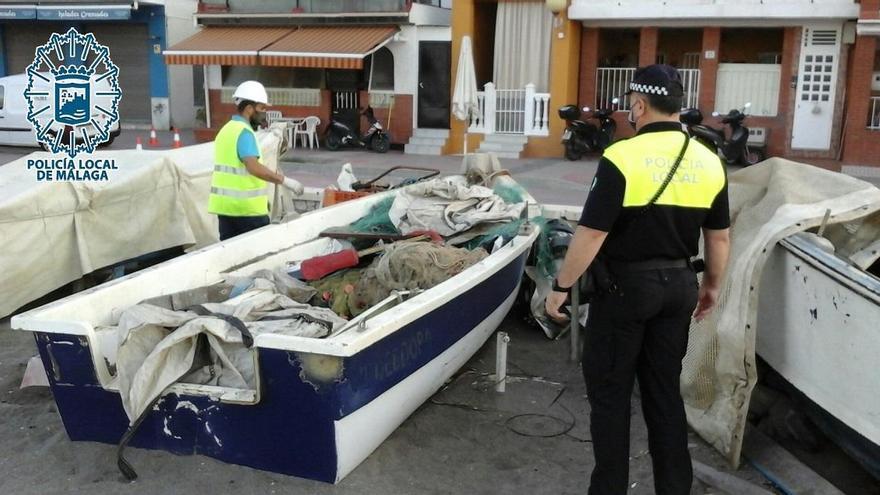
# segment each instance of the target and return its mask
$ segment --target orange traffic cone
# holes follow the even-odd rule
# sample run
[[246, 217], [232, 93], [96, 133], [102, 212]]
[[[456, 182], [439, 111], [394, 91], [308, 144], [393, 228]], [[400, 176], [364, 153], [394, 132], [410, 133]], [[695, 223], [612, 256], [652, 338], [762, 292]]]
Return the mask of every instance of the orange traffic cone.
[[140, 151], [143, 149], [141, 137], [139, 136], [137, 136], [136, 141], [136, 150]]
[[182, 147], [182, 142], [181, 144], [180, 136], [178, 131], [175, 127], [174, 129], [173, 142], [173, 148], [178, 148]]
[[154, 147], [159, 146], [160, 143], [159, 143], [155, 129], [151, 127], [150, 136], [148, 143], [149, 146]]

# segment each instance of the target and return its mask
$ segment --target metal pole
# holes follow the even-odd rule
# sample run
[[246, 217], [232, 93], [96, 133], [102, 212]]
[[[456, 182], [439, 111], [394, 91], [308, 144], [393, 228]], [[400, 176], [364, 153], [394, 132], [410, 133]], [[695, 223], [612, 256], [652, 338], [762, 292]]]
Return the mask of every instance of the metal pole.
[[[203, 76], [205, 104], [206, 128], [212, 128], [211, 117], [210, 100], [208, 66], [203, 64]], [[222, 92], [222, 86], [221, 89]]]
[[499, 331], [496, 337], [496, 372], [495, 376], [496, 380], [495, 391], [501, 393], [505, 392], [507, 359], [507, 344], [509, 343], [510, 339], [507, 333]]
[[571, 317], [570, 326], [571, 340], [570, 361], [575, 363], [580, 361], [579, 332], [579, 307], [580, 303], [579, 298], [579, 287], [580, 281], [579, 277], [571, 288]]

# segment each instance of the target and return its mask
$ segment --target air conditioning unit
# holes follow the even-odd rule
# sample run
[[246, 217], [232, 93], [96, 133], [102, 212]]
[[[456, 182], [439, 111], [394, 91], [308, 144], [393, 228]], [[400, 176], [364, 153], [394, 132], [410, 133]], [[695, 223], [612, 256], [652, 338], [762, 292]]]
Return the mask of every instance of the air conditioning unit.
[[753, 145], [765, 145], [767, 136], [767, 128], [759, 128], [753, 127], [749, 129], [749, 133], [748, 144]]
[[880, 91], [880, 71], [879, 71], [872, 73], [871, 83], [871, 87], [872, 91]]

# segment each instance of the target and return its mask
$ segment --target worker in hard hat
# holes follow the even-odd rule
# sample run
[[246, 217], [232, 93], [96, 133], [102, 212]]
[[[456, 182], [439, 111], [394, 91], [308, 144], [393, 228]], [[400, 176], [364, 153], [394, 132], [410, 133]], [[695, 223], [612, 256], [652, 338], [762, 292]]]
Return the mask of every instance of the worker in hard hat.
[[215, 140], [215, 158], [208, 209], [210, 213], [218, 215], [221, 241], [269, 224], [268, 195], [267, 182], [284, 186], [300, 196], [304, 191], [301, 183], [278, 172], [270, 170], [262, 164], [262, 154], [254, 131], [265, 121], [266, 109], [269, 105], [267, 93], [263, 85], [256, 81], [245, 81], [238, 86], [233, 95], [233, 100], [237, 107], [237, 113], [219, 131]]

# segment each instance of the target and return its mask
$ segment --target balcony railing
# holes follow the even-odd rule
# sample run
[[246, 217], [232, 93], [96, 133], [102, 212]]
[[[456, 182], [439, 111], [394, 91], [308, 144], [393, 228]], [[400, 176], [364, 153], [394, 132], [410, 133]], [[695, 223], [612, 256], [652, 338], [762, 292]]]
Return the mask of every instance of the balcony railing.
[[549, 136], [549, 115], [550, 97], [549, 93], [537, 93], [533, 84], [526, 85], [525, 89], [497, 90], [492, 82], [485, 85], [485, 90], [477, 94], [479, 113], [471, 117], [468, 132], [487, 134], [521, 134], [529, 136]]
[[[636, 68], [597, 68], [597, 75], [596, 108], [609, 108], [612, 104], [612, 100], [616, 97], [620, 98], [628, 89]], [[698, 108], [701, 73], [699, 69], [679, 69], [684, 89], [683, 108]], [[617, 107], [619, 111], [629, 111], [629, 103], [627, 98], [621, 98]]]
[[880, 130], [880, 96], [870, 97], [869, 106], [870, 111], [869, 116], [868, 129], [873, 130]]

